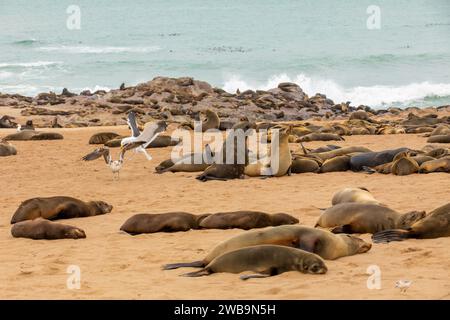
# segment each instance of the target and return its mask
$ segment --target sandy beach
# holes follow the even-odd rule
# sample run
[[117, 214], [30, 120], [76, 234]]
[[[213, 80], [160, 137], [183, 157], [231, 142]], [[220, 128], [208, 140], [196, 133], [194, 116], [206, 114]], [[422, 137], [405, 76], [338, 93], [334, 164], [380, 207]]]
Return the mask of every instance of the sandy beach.
[[[290, 272], [267, 279], [253, 279], [243, 283], [236, 274], [217, 274], [200, 278], [187, 278], [178, 276], [192, 269], [161, 271], [161, 265], [172, 262], [199, 260], [219, 242], [244, 231], [240, 230], [196, 230], [174, 233], [160, 233], [132, 236], [119, 231], [121, 224], [133, 214], [178, 211], [198, 213], [239, 210], [259, 210], [271, 213], [284, 212], [299, 218], [301, 224], [313, 226], [321, 211], [317, 208], [330, 206], [333, 193], [346, 186], [359, 186], [368, 188], [377, 199], [398, 211], [421, 210], [429, 211], [450, 201], [450, 179], [447, 173], [415, 174], [404, 176], [342, 172], [320, 174], [308, 173], [267, 179], [251, 178], [203, 183], [194, 179], [196, 173], [154, 174], [154, 167], [161, 161], [170, 157], [171, 148], [149, 149], [154, 159], [149, 162], [141, 155], [129, 154], [119, 181], [113, 181], [111, 173], [103, 161], [84, 162], [79, 159], [95, 147], [87, 143], [92, 134], [102, 131], [114, 131], [120, 134], [128, 134], [127, 126], [65, 129], [46, 129], [64, 134], [64, 141], [13, 141], [18, 150], [18, 156], [0, 158], [0, 175], [2, 179], [0, 197], [0, 248], [2, 264], [0, 276], [0, 299], [315, 299], [450, 299], [450, 238], [415, 240], [386, 244], [375, 244], [368, 253], [327, 261], [328, 273], [324, 275], [312, 275]], [[107, 215], [60, 221], [84, 229], [87, 235], [86, 239], [74, 240], [39, 241], [13, 238], [10, 232], [10, 219], [19, 204], [29, 197], [65, 195], [86, 200], [105, 200], [114, 206], [113, 211]], [[361, 145], [376, 150], [405, 146], [419, 149], [426, 145], [426, 139], [417, 134], [348, 136], [345, 141], [336, 142], [339, 146]], [[370, 265], [378, 265], [381, 271], [381, 289], [368, 290], [366, 282], [369, 276], [366, 271]], [[81, 271], [81, 289], [67, 289], [66, 282], [69, 276], [66, 272], [69, 265], [78, 265]], [[395, 282], [402, 279], [413, 281], [405, 294], [395, 287]], [[326, 142], [308, 142], [307, 147], [323, 146]], [[12, 133], [14, 129], [1, 129], [0, 136]], [[370, 235], [364, 234], [363, 239], [370, 241]], [[293, 144], [291, 149], [296, 149], [299, 145]], [[113, 158], [118, 154], [115, 148]]]

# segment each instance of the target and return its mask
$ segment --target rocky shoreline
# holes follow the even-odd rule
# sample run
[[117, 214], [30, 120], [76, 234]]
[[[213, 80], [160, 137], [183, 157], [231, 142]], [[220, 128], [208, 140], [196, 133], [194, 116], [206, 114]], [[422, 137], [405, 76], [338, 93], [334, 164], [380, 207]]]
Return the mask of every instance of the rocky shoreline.
[[0, 94], [0, 128], [15, 128], [18, 122], [31, 119], [36, 127], [77, 127], [126, 125], [126, 114], [132, 110], [136, 113], [141, 123], [159, 119], [182, 124], [199, 118], [199, 114], [207, 109], [215, 111], [221, 119], [221, 128], [225, 129], [245, 117], [256, 122], [271, 122], [311, 120], [349, 120], [356, 111], [363, 110], [367, 116], [352, 117], [361, 120], [366, 120], [371, 117], [380, 118], [392, 117], [405, 120], [411, 120], [411, 114], [426, 112], [432, 114], [440, 113], [447, 118], [438, 123], [447, 122], [450, 105], [420, 109], [414, 107], [403, 109], [393, 107], [381, 110], [375, 110], [367, 106], [352, 106], [350, 102], [336, 103], [321, 93], [310, 97], [295, 83], [280, 83], [278, 87], [265, 91], [260, 90], [229, 93], [219, 88], [213, 87], [206, 82], [187, 77], [178, 78], [156, 77], [151, 81], [128, 87], [123, 84], [119, 89], [108, 91], [84, 91], [79, 94], [70, 93], [66, 88], [61, 94], [52, 93], [41, 93], [34, 97], [29, 97], [16, 94]]

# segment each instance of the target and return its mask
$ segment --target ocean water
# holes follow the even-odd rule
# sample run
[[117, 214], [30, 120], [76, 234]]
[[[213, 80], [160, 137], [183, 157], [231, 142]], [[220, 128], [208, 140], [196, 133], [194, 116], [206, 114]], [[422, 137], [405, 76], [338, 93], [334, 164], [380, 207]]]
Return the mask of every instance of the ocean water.
[[[0, 91], [30, 95], [49, 90], [58, 92], [66, 87], [73, 91], [117, 88], [122, 82], [132, 85], [149, 80], [156, 76], [189, 76], [209, 82], [228, 91], [272, 88], [282, 81], [297, 82], [310, 96], [320, 91], [337, 102], [350, 101], [355, 105], [364, 104], [375, 107], [398, 106], [424, 106], [450, 104], [450, 0], [444, 0], [302, 0], [134, 0], [130, 1], [108, 0], [0, 0]], [[67, 21], [71, 14], [66, 12], [70, 5], [77, 5], [80, 10], [80, 29], [68, 29]], [[373, 15], [366, 11], [371, 4], [380, 8], [379, 30], [367, 28], [367, 22]]]

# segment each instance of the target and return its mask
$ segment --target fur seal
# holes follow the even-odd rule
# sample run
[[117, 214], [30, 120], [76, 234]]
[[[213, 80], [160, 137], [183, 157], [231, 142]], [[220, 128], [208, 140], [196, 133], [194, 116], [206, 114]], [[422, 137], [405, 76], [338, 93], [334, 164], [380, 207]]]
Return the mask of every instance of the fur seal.
[[450, 134], [445, 134], [447, 135], [436, 135], [432, 136], [427, 139], [427, 142], [432, 143], [450, 143]]
[[200, 227], [208, 229], [226, 229], [237, 228], [247, 230], [255, 228], [262, 228], [270, 226], [275, 226], [299, 223], [299, 220], [292, 216], [284, 213], [267, 214], [267, 213], [256, 211], [237, 211], [233, 212], [222, 212], [211, 214], [200, 222]]
[[320, 168], [320, 173], [346, 171], [350, 169], [350, 156], [348, 155], [344, 155], [340, 156], [337, 156], [333, 158], [325, 160]]
[[[180, 141], [176, 140], [171, 137], [167, 135], [159, 135], [146, 147], [149, 148], [160, 148], [177, 145]], [[117, 136], [117, 137], [110, 140], [104, 143], [105, 146], [112, 148], [121, 147], [121, 142], [123, 138], [127, 138], [124, 136]]]
[[397, 154], [401, 152], [408, 151], [408, 148], [399, 148], [397, 149], [385, 150], [377, 152], [368, 152], [362, 153], [355, 155], [350, 158], [350, 168], [354, 171], [361, 171], [365, 167], [373, 167], [390, 162], [392, 162], [394, 158]]
[[418, 172], [419, 168], [419, 166], [415, 160], [410, 157], [409, 152], [402, 152], [400, 157], [395, 157], [398, 158], [394, 160], [392, 164], [391, 169], [392, 174], [401, 176], [406, 175], [407, 175]]
[[333, 228], [331, 232], [338, 233], [375, 233], [379, 231], [396, 228], [405, 229], [409, 227], [415, 222], [425, 216], [425, 212], [421, 211], [414, 211], [403, 214], [397, 212], [385, 206], [368, 203], [341, 203], [326, 209], [319, 218], [315, 226], [319, 226], [325, 228]]
[[382, 242], [401, 241], [409, 238], [426, 239], [445, 237], [450, 236], [450, 202], [444, 205], [435, 209], [424, 218], [411, 225], [411, 227], [405, 230], [400, 229], [390, 230], [385, 230], [374, 234], [372, 238], [374, 242], [378, 243]]
[[41, 140], [60, 140], [64, 138], [61, 134], [53, 132], [38, 132], [34, 130], [24, 130], [13, 134], [11, 134], [5, 137], [4, 140], [9, 141], [20, 141]]
[[91, 136], [89, 140], [89, 144], [104, 144], [109, 141], [114, 139], [119, 136], [117, 133], [111, 132], [99, 132], [101, 133], [97, 133]]
[[4, 141], [0, 139], [0, 157], [15, 155], [17, 154], [17, 150], [16, 149], [13, 145], [6, 141]]
[[75, 239], [86, 238], [86, 234], [82, 229], [75, 227], [54, 222], [41, 218], [19, 222], [13, 225], [11, 229], [11, 233], [13, 237], [20, 238], [27, 238], [37, 240], [45, 239], [49, 240], [62, 239]]
[[21, 203], [11, 219], [11, 224], [26, 220], [32, 220], [39, 217], [50, 220], [92, 216], [104, 214], [111, 212], [113, 207], [105, 202], [101, 201], [95, 201], [85, 202], [71, 197], [59, 196], [43, 198], [40, 197], [29, 199]]
[[231, 273], [240, 273], [246, 271], [251, 271], [259, 273], [257, 274], [241, 276], [242, 281], [252, 278], [257, 278], [274, 276], [289, 271], [298, 271], [304, 273], [319, 274], [323, 274], [327, 272], [327, 268], [324, 261], [318, 255], [299, 249], [289, 247], [273, 245], [260, 245], [258, 246], [247, 247], [228, 252], [216, 258], [212, 261], [204, 268], [198, 271], [185, 274], [182, 276], [193, 277], [197, 277], [209, 275], [213, 273], [220, 273], [224, 272]]
[[211, 129], [219, 129], [220, 125], [220, 119], [217, 114], [217, 113], [209, 109], [208, 108], [205, 112], [206, 119], [202, 122], [202, 128], [201, 126], [202, 132], [204, 132]]
[[[192, 153], [185, 156], [179, 159], [174, 163], [171, 159], [166, 160], [159, 164], [155, 169], [156, 173], [173, 172], [196, 172], [203, 171], [210, 166], [213, 161], [214, 154], [208, 144], [207, 144], [203, 153], [199, 154]], [[199, 161], [197, 160], [201, 160], [200, 163], [195, 163]]]
[[[291, 132], [291, 127], [285, 127], [279, 131], [279, 140], [278, 147], [275, 151], [272, 148], [270, 156], [266, 157], [267, 158], [257, 160], [257, 162], [248, 164], [245, 168], [244, 173], [246, 175], [252, 177], [264, 175], [265, 176], [272, 176], [279, 177], [290, 173], [290, 168], [292, 164], [292, 156], [290, 150], [289, 143], [288, 139]], [[278, 159], [277, 164], [275, 169], [271, 167], [272, 162], [276, 162]], [[275, 161], [272, 161], [274, 153], [276, 156]]]
[[210, 214], [196, 215], [184, 212], [168, 212], [170, 213], [154, 214], [138, 214], [134, 215], [125, 221], [125, 223], [121, 226], [120, 230], [133, 235], [145, 233], [170, 232], [187, 231], [191, 229], [198, 229], [201, 221], [206, 218]]
[[304, 142], [317, 141], [341, 141], [345, 139], [336, 134], [330, 133], [311, 133], [306, 135], [305, 135], [300, 138], [300, 141]]
[[425, 162], [420, 165], [418, 172], [421, 173], [443, 172], [445, 172], [450, 173], [450, 156], [446, 156], [448, 157], [445, 157]]
[[333, 196], [331, 201], [333, 206], [342, 203], [366, 203], [375, 204], [379, 205], [381, 203], [375, 199], [368, 189], [361, 187], [354, 188], [349, 186], [349, 188], [345, 188], [336, 192]]
[[371, 244], [353, 235], [341, 234], [334, 234], [326, 230], [318, 229], [306, 226], [296, 225], [284, 225], [281, 226], [252, 231], [245, 232], [232, 237], [218, 244], [208, 253], [204, 259], [188, 263], [177, 263], [164, 265], [162, 269], [169, 270], [184, 267], [195, 267], [200, 268], [204, 267], [217, 257], [225, 253], [245, 247], [260, 245], [279, 245], [297, 248], [320, 255], [324, 259], [333, 260], [341, 257], [364, 253], [370, 250]]
[[309, 156], [313, 156], [313, 155], [323, 160], [324, 161], [328, 159], [335, 158], [333, 157], [340, 156], [350, 154], [350, 153], [363, 152], [365, 153], [372, 152], [371, 150], [365, 147], [355, 146], [351, 146], [353, 147], [344, 147], [324, 152], [316, 153], [310, 153], [306, 155]]
[[301, 173], [314, 172], [318, 172], [320, 168], [318, 162], [310, 158], [298, 157], [297, 157], [292, 160], [291, 169], [291, 173]]

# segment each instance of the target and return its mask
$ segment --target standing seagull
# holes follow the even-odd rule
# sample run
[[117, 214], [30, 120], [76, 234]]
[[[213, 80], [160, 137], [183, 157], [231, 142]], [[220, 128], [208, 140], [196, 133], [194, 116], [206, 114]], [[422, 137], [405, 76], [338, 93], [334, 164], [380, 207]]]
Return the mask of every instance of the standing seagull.
[[167, 129], [167, 125], [164, 121], [160, 121], [153, 123], [145, 128], [143, 132], [141, 133], [137, 125], [135, 112], [130, 112], [128, 115], [127, 122], [132, 132], [132, 136], [125, 138], [121, 140], [121, 146], [130, 145], [130, 144], [135, 145], [134, 152], [141, 152], [146, 156], [148, 160], [152, 159], [151, 155], [147, 153], [146, 148], [159, 134]]

